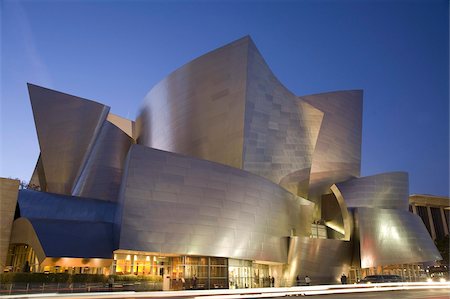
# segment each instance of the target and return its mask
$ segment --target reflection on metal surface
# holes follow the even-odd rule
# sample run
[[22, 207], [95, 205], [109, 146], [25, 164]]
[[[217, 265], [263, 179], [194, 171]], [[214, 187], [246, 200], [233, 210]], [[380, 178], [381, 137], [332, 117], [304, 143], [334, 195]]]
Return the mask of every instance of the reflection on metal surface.
[[296, 276], [305, 277], [307, 274], [312, 280], [313, 284], [333, 283], [337, 283], [342, 273], [347, 273], [351, 265], [352, 249], [352, 243], [346, 241], [326, 239], [319, 239], [300, 237], [290, 237], [288, 264], [288, 269], [285, 273], [285, 279], [290, 281], [290, 285], [294, 285]]
[[105, 121], [95, 142], [94, 146], [85, 166], [73, 190], [73, 195], [77, 196], [95, 198], [116, 201], [122, 179], [122, 175], [123, 165], [130, 146], [133, 142], [132, 138], [130, 137], [117, 127], [108, 121]]
[[187, 64], [175, 71], [159, 83], [148, 93], [136, 123], [137, 129], [138, 143], [150, 147], [217, 162], [238, 168], [242, 168], [242, 156], [245, 95], [246, 91], [247, 56], [249, 39], [243, 38], [204, 55]]
[[376, 208], [397, 209], [408, 210], [408, 195], [409, 191], [408, 174], [404, 172], [391, 172], [365, 177], [352, 179], [341, 183], [337, 183], [334, 188], [335, 191], [339, 190], [348, 207], [363, 207]]
[[47, 185], [47, 191], [62, 194], [71, 194], [72, 188], [81, 168], [85, 161], [99, 130], [109, 111], [109, 107], [98, 103], [30, 84], [28, 84], [29, 93], [33, 111], [41, 152], [41, 157]]
[[206, 161], [157, 150], [138, 145], [132, 145], [127, 166], [127, 175], [117, 214], [122, 214], [118, 224], [121, 228], [119, 248], [153, 252], [178, 253], [235, 258], [286, 263], [287, 259], [287, 238], [293, 230], [302, 231], [300, 215], [305, 215], [307, 223], [311, 223], [312, 204], [286, 191], [274, 183], [245, 171]]
[[351, 236], [353, 229], [353, 215], [349, 211], [346, 202], [343, 197], [339, 190], [334, 184], [331, 188], [332, 194], [326, 196], [333, 197], [333, 201], [330, 200], [327, 202], [322, 203], [322, 211], [327, 208], [327, 205], [333, 203], [335, 206], [334, 210], [330, 213], [323, 213], [323, 218], [326, 222], [326, 225], [342, 234], [342, 238], [339, 239], [350, 241]]
[[135, 140], [135, 122], [111, 113], [109, 113], [106, 120], [118, 127], [121, 130], [125, 133], [131, 138]]
[[360, 176], [361, 148], [362, 122], [362, 104], [363, 92], [360, 90], [353, 90], [349, 91], [339, 91], [298, 97], [302, 100], [310, 104], [324, 113], [319, 135], [314, 154], [312, 165], [309, 191], [310, 197], [314, 198], [328, 192], [328, 190], [332, 184], [352, 178]]
[[375, 267], [381, 265], [417, 263], [420, 262], [433, 261], [442, 259], [427, 231], [423, 223], [419, 217], [407, 211], [390, 209], [364, 208], [357, 208], [355, 214], [360, 243], [361, 267], [364, 268]]
[[[15, 222], [16, 228], [11, 240], [33, 243], [43, 260], [51, 263], [48, 257], [100, 257], [108, 260], [113, 250], [141, 251], [164, 255], [196, 255], [261, 261], [270, 266], [271, 276], [292, 282], [297, 275], [309, 275], [316, 283], [331, 282], [348, 270], [351, 263], [365, 267], [404, 263], [417, 263], [441, 258], [418, 217], [407, 212], [408, 178], [405, 173], [390, 173], [360, 178], [362, 109], [362, 90], [332, 92], [298, 97], [285, 88], [274, 75], [249, 37], [245, 37], [198, 58], [179, 68], [155, 86], [147, 95], [136, 123], [110, 113], [108, 106], [33, 85], [28, 85], [41, 151], [31, 182], [47, 192], [20, 191], [19, 202], [22, 217]], [[312, 232], [313, 225], [321, 230], [322, 234]], [[91, 249], [81, 248], [86, 244], [93, 244]]]
[[[323, 113], [311, 105], [298, 100], [296, 96], [284, 87], [272, 73], [254, 44], [250, 41], [249, 48], [247, 73], [247, 87], [245, 112], [243, 162], [243, 169], [269, 179], [277, 184], [291, 174], [296, 173], [298, 181], [308, 182], [313, 153]], [[300, 184], [299, 193], [305, 195], [307, 191], [304, 184]], [[299, 178], [298, 174], [305, 174]]]

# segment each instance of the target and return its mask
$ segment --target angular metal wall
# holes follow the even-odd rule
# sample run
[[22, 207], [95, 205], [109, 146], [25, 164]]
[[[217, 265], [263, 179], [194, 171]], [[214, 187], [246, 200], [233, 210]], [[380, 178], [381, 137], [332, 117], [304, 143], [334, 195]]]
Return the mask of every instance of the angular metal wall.
[[297, 275], [302, 279], [307, 275], [311, 278], [313, 284], [334, 284], [339, 283], [339, 279], [342, 273], [347, 273], [351, 265], [352, 249], [352, 242], [327, 239], [319, 239], [300, 237], [291, 237], [290, 240], [288, 264], [283, 277], [293, 286]]
[[408, 210], [409, 182], [407, 172], [391, 172], [353, 179], [340, 183], [336, 184], [336, 186], [343, 198], [349, 208], [356, 207], [383, 208], [390, 209], [397, 209]]
[[309, 236], [313, 206], [309, 201], [293, 195], [277, 185], [265, 179], [245, 171], [208, 161], [183, 156], [138, 145], [133, 145], [130, 150], [126, 170], [116, 223], [120, 231], [119, 248], [152, 252], [214, 256], [285, 263], [287, 260], [288, 246], [287, 238], [294, 230], [298, 235]]
[[360, 245], [361, 267], [364, 268], [374, 267], [382, 265], [403, 264], [430, 262], [442, 259], [422, 221], [418, 216], [403, 210], [368, 208], [357, 208], [355, 212], [356, 229], [359, 235]]
[[96, 136], [108, 113], [109, 107], [95, 102], [55, 91], [30, 84], [28, 84], [29, 94], [33, 111], [39, 143], [41, 151], [41, 159], [44, 170], [47, 187], [46, 191], [62, 194], [71, 194], [74, 183], [88, 155]]
[[246, 71], [248, 47], [248, 38], [243, 38], [204, 55], [190, 62], [172, 73], [154, 87], [147, 95], [139, 116], [136, 122], [137, 138], [137, 143], [150, 147], [212, 161], [238, 168], [242, 167], [242, 157], [244, 106], [246, 87]]
[[349, 91], [339, 91], [298, 97], [302, 100], [310, 104], [324, 113], [324, 115], [313, 157], [310, 182], [310, 190], [309, 194], [313, 198], [329, 192], [329, 187], [334, 183], [340, 182], [360, 175], [361, 151], [362, 125], [362, 102], [363, 94], [361, 90], [353, 90]]
[[89, 156], [86, 164], [76, 184], [73, 189], [73, 195], [83, 197], [87, 197], [113, 201], [117, 200], [120, 186], [122, 179], [122, 173], [124, 164], [129, 148], [134, 141], [130, 136], [108, 121], [105, 121], [95, 142], [95, 144]]
[[[295, 173], [295, 180], [301, 184], [299, 193], [305, 195], [308, 183], [313, 154], [323, 114], [321, 111], [301, 101], [281, 84], [273, 74], [258, 51], [254, 43], [250, 41], [248, 59], [248, 77], [245, 113], [245, 129], [243, 159], [243, 169], [264, 177], [278, 184], [285, 178]], [[282, 185], [287, 186], [285, 180]]]

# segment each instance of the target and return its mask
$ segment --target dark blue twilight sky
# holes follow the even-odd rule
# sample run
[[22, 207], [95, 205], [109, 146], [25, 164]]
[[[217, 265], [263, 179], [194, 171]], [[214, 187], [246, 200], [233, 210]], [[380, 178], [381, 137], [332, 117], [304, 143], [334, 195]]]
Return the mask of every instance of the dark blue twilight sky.
[[449, 0], [397, 1], [285, 1], [281, 0], [265, 1], [35, 1], [1, 0], [1, 128], [0, 176], [29, 180], [39, 153], [39, 148], [26, 86], [29, 82], [111, 105], [112, 112], [132, 119], [136, 116], [141, 102], [151, 87], [172, 71], [196, 57], [246, 35], [250, 35], [277, 77], [294, 93], [300, 95], [345, 89], [364, 89], [364, 101], [362, 160], [362, 175], [402, 170], [410, 173], [410, 193], [449, 195]]

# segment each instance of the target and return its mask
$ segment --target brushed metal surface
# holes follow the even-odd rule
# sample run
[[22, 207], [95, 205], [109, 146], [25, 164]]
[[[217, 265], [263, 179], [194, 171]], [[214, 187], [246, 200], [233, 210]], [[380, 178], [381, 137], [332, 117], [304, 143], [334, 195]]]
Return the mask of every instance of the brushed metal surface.
[[323, 113], [311, 105], [301, 101], [281, 84], [271, 71], [251, 39], [249, 42], [247, 74], [247, 87], [245, 113], [245, 125], [243, 157], [243, 169], [266, 178], [278, 184], [283, 181], [282, 185], [286, 186], [286, 178], [295, 173], [297, 182], [307, 182], [299, 185], [298, 192], [303, 195], [307, 194], [306, 186], [309, 179], [309, 173], [320, 125], [322, 121]]
[[109, 111], [109, 107], [95, 102], [30, 84], [28, 84], [28, 88], [41, 152], [41, 157], [47, 185], [47, 191], [62, 194], [71, 194], [72, 188], [87, 157], [98, 132]]
[[321, 111], [299, 99], [282, 85], [273, 74], [249, 37], [245, 37], [193, 60], [175, 71], [155, 86], [147, 95], [136, 124], [137, 128], [138, 144], [212, 161], [242, 169], [264, 177], [278, 184], [283, 181], [282, 186], [300, 195], [306, 196], [313, 153], [323, 115]]
[[246, 71], [248, 47], [248, 38], [243, 38], [206, 54], [192, 61], [173, 72], [149, 91], [136, 122], [137, 136], [137, 143], [150, 147], [217, 162], [238, 168], [242, 167], [242, 153], [245, 97], [246, 87]]
[[346, 203], [349, 208], [358, 207], [397, 209], [408, 210], [409, 183], [408, 174], [405, 172], [389, 172], [375, 175], [352, 179], [335, 185], [341, 194]]
[[134, 141], [130, 136], [108, 121], [105, 121], [96, 140], [92, 150], [77, 182], [73, 189], [72, 194], [76, 196], [94, 198], [113, 201], [117, 200], [120, 186], [122, 179], [122, 173], [124, 164], [129, 148]]
[[324, 113], [320, 131], [314, 153], [312, 164], [309, 191], [310, 198], [314, 199], [323, 194], [329, 193], [330, 186], [334, 183], [341, 182], [360, 175], [361, 151], [363, 92], [359, 90], [332, 92], [303, 96], [298, 98], [310, 104]]
[[365, 268], [374, 267], [382, 265], [418, 263], [435, 261], [443, 259], [439, 253], [423, 223], [419, 217], [407, 211], [396, 209], [362, 208], [355, 208], [356, 231], [359, 233], [360, 247], [361, 268]]
[[287, 237], [294, 231], [300, 234], [306, 234], [305, 227], [309, 230], [313, 205], [308, 201], [294, 195], [275, 184], [265, 179], [245, 171], [204, 160], [184, 156], [132, 144], [117, 213], [117, 225], [120, 229], [119, 249], [182, 254], [213, 256], [285, 263], [287, 261], [288, 245]]
[[116, 126], [130, 137], [135, 140], [136, 138], [135, 126], [135, 122], [131, 120], [122, 117], [111, 113], [109, 113], [106, 120], [115, 125]]
[[342, 273], [348, 273], [352, 262], [352, 242], [328, 239], [319, 239], [300, 237], [290, 237], [288, 264], [284, 273], [284, 278], [289, 285], [293, 285], [298, 274], [302, 280], [307, 275], [311, 278], [312, 284], [339, 283]]

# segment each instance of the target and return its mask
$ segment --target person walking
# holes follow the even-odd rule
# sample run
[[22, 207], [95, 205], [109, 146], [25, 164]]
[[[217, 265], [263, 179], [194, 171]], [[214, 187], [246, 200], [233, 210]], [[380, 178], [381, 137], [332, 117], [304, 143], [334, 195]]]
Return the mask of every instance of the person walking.
[[275, 280], [274, 276], [272, 276], [271, 281], [271, 286], [274, 287], [275, 285]]
[[309, 276], [307, 274], [305, 277], [305, 282], [307, 286], [310, 286], [311, 280]]
[[341, 284], [347, 284], [347, 278], [345, 274], [342, 274], [341, 279]]

